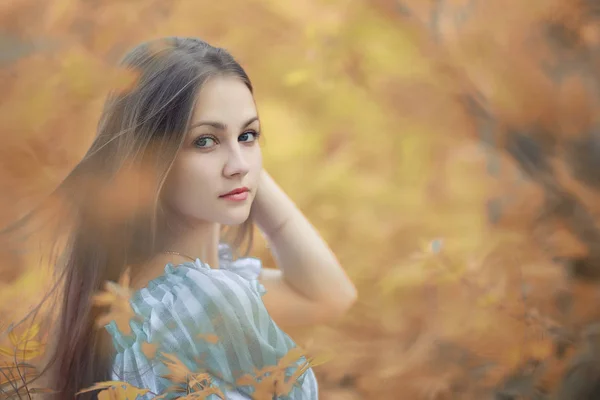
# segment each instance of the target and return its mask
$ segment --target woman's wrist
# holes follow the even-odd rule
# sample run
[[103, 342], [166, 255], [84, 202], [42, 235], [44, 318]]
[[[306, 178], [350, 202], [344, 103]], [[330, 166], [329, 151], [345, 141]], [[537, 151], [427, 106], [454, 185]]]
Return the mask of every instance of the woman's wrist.
[[257, 193], [252, 206], [252, 217], [259, 228], [266, 236], [271, 237], [280, 232], [289, 222], [293, 217], [296, 208], [293, 203], [267, 172], [263, 170], [261, 175]]

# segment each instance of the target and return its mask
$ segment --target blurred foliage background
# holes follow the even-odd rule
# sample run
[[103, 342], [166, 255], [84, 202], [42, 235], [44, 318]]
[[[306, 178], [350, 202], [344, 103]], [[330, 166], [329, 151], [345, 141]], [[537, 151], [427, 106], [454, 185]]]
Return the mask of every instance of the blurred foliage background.
[[[40, 202], [77, 163], [92, 140], [105, 92], [114, 82], [113, 65], [126, 50], [141, 41], [165, 35], [196, 36], [233, 52], [253, 79], [264, 131], [263, 149], [268, 170], [326, 238], [359, 288], [360, 300], [344, 321], [290, 334], [315, 351], [332, 355], [329, 362], [316, 368], [323, 399], [600, 399], [600, 351], [596, 351], [600, 266], [599, 189], [600, 143], [598, 135], [599, 7], [592, 0], [485, 0], [306, 0], [294, 2], [278, 0], [128, 0], [17, 0], [0, 3], [0, 135], [0, 224], [8, 224]], [[41, 299], [45, 283], [33, 248], [28, 254], [2, 248], [0, 271], [0, 332]], [[253, 251], [269, 265], [273, 262], [261, 241]]]

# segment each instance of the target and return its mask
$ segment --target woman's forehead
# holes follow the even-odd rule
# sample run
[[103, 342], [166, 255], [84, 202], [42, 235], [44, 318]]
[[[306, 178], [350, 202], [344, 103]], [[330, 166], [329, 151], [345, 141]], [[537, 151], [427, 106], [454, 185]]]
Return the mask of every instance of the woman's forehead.
[[206, 120], [209, 121], [238, 125], [252, 118], [257, 117], [257, 112], [253, 96], [247, 86], [238, 77], [216, 77], [207, 81], [202, 87], [199, 93], [195, 108], [193, 124]]

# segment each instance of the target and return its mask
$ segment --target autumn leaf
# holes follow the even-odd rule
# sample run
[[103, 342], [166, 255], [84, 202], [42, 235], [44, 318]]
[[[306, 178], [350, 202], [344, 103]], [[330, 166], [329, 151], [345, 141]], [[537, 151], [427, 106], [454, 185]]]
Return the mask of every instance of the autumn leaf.
[[166, 353], [161, 355], [164, 358], [163, 363], [168, 369], [169, 373], [164, 377], [176, 383], [187, 384], [189, 380], [189, 377], [193, 375], [194, 373], [188, 369], [188, 367], [176, 356], [172, 354]]
[[222, 399], [225, 400], [225, 396], [221, 390], [216, 386], [212, 385], [212, 377], [207, 373], [200, 373], [192, 376], [188, 384], [192, 392], [187, 396], [194, 399], [204, 399], [213, 394]]
[[96, 327], [102, 328], [109, 323], [114, 320], [119, 330], [125, 334], [131, 334], [131, 327], [129, 323], [133, 319], [139, 319], [140, 317], [136, 315], [130, 303], [130, 299], [132, 292], [129, 287], [130, 281], [130, 271], [129, 267], [120, 278], [118, 283], [110, 282], [105, 282], [105, 289], [104, 291], [94, 295], [92, 299], [94, 304], [101, 307], [109, 307], [109, 311], [96, 319]]
[[33, 365], [21, 362], [15, 365], [14, 362], [0, 362], [0, 388], [4, 387], [4, 385], [16, 385], [21, 383], [24, 376], [29, 377], [35, 376], [38, 372], [36, 367]]
[[22, 334], [19, 337], [11, 327], [8, 336], [12, 347], [0, 346], [0, 355], [11, 358], [16, 358], [25, 361], [30, 360], [42, 354], [43, 352], [43, 345], [39, 341], [33, 340], [39, 333], [39, 325], [33, 325]]
[[[297, 383], [298, 378], [308, 370], [311, 366], [311, 359], [296, 365], [300, 358], [305, 357], [306, 351], [299, 347], [293, 347], [278, 361], [277, 365], [271, 366], [267, 366], [251, 374], [246, 374], [236, 380], [236, 384], [242, 386], [253, 386], [255, 390], [252, 397], [258, 400], [266, 400], [272, 398], [274, 395], [281, 396], [288, 394]], [[286, 370], [291, 367], [297, 367], [290, 377], [286, 377]]]
[[213, 394], [222, 399], [226, 398], [220, 389], [212, 384], [212, 379], [211, 375], [205, 372], [192, 372], [175, 356], [171, 354], [163, 354], [164, 359], [163, 362], [169, 371], [164, 377], [174, 384], [170, 386], [160, 395], [155, 399], [163, 399], [171, 393], [187, 394], [179, 398], [183, 399], [204, 399]]
[[292, 365], [301, 358], [306, 355], [306, 351], [299, 347], [294, 347], [287, 352], [283, 357], [281, 357], [277, 364], [280, 367], [286, 368]]
[[133, 386], [126, 382], [116, 381], [108, 381], [106, 382], [99, 382], [90, 387], [77, 392], [77, 394], [87, 393], [93, 391], [101, 390], [98, 395], [98, 400], [135, 400], [138, 396], [142, 396], [150, 392], [148, 389], [141, 389]]

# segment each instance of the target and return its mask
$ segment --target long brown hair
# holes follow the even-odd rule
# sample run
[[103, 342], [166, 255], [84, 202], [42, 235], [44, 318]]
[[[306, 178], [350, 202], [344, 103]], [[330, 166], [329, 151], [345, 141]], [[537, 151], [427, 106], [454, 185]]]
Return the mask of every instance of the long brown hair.
[[[213, 76], [226, 74], [239, 77], [252, 92], [252, 86], [246, 73], [227, 51], [209, 45], [199, 39], [171, 37], [144, 43], [131, 50], [122, 60], [121, 65], [137, 74], [137, 81], [129, 91], [110, 93], [101, 115], [95, 140], [81, 161], [51, 196], [55, 200], [45, 204], [61, 204], [63, 227], [68, 229], [55, 274], [61, 284], [55, 287], [61, 297], [48, 350], [47, 362], [42, 371], [48, 387], [56, 392], [48, 399], [73, 399], [76, 392], [97, 382], [110, 380], [114, 353], [108, 331], [95, 328], [95, 322], [101, 311], [92, 304], [92, 296], [101, 289], [105, 281], [117, 281], [128, 266], [143, 264], [161, 251], [161, 228], [165, 226], [162, 217], [160, 199], [162, 185], [181, 146], [192, 116], [198, 92], [205, 81]], [[253, 232], [250, 220], [236, 232], [233, 248], [242, 243]], [[125, 209], [117, 215], [110, 215], [106, 209], [115, 205], [106, 200], [116, 198]], [[80, 398], [96, 398], [96, 393], [85, 393]], [[125, 187], [119, 181], [126, 181]]]

